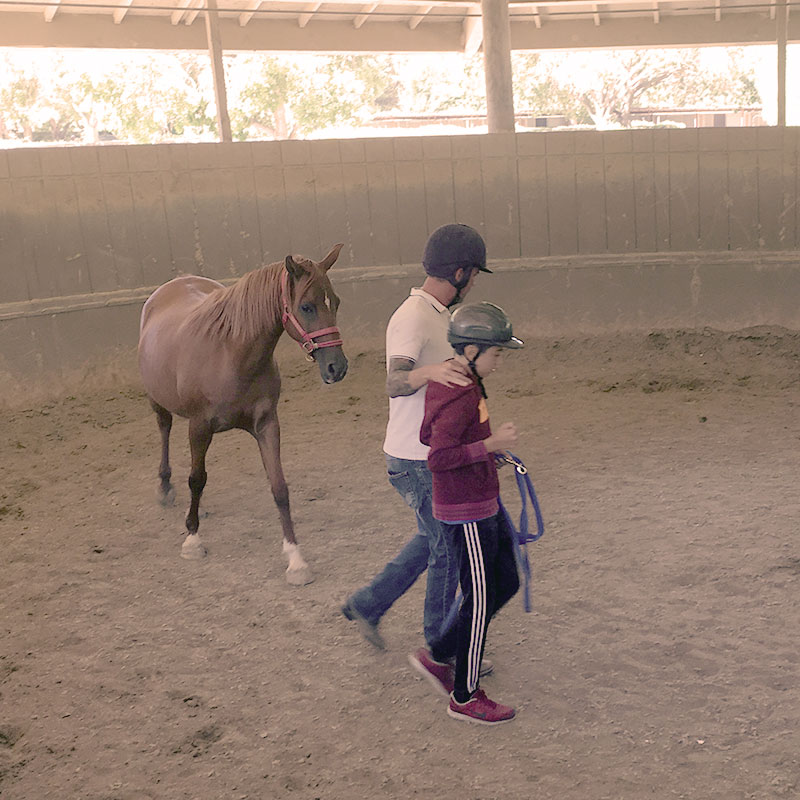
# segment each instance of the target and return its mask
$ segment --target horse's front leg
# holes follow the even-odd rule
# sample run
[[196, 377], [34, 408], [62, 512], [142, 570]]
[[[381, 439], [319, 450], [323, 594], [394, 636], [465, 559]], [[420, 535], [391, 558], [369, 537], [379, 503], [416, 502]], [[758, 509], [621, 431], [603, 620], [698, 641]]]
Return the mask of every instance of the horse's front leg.
[[283, 534], [283, 551], [288, 559], [288, 567], [286, 571], [286, 580], [293, 585], [303, 585], [314, 581], [310, 568], [301, 555], [296, 539], [290, 511], [289, 494], [280, 458], [280, 430], [277, 414], [273, 413], [259, 421], [253, 434], [257, 440], [263, 464], [269, 480], [275, 502], [279, 512]]
[[206, 454], [211, 442], [213, 433], [207, 421], [193, 418], [189, 421], [189, 436], [191, 456], [191, 469], [188, 481], [191, 494], [191, 499], [186, 518], [187, 536], [183, 543], [181, 554], [183, 558], [192, 559], [203, 559], [207, 553], [205, 546], [201, 543], [198, 533], [199, 523], [199, 509], [200, 499], [207, 480], [205, 465]]

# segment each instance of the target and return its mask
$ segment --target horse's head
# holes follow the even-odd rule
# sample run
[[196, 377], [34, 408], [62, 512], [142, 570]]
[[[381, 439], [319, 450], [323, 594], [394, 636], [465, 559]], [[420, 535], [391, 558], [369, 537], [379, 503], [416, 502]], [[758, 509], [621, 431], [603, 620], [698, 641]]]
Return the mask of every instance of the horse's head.
[[283, 324], [287, 333], [301, 345], [310, 359], [317, 362], [324, 383], [336, 383], [346, 375], [348, 363], [342, 349], [341, 335], [335, 323], [339, 302], [326, 273], [336, 261], [343, 244], [336, 244], [320, 263], [300, 257], [286, 255], [283, 281]]

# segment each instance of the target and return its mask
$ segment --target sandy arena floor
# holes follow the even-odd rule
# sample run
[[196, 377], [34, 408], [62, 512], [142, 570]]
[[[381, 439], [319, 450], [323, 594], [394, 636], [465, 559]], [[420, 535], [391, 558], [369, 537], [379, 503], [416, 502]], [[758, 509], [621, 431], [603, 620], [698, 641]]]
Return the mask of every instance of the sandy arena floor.
[[[390, 650], [375, 653], [338, 611], [342, 598], [373, 575], [411, 534], [412, 516], [384, 479], [381, 449], [385, 413], [382, 353], [349, 351], [351, 374], [339, 385], [325, 388], [298, 352], [284, 362], [283, 449], [298, 535], [317, 581], [301, 589], [285, 584], [278, 521], [254, 443], [241, 431], [219, 435], [211, 448], [201, 533], [211, 553], [202, 564], [180, 559], [188, 457], [185, 421], [173, 428], [173, 467], [179, 503], [166, 511], [156, 503], [157, 435], [154, 417], [136, 385], [0, 412], [0, 795], [5, 800], [90, 800], [442, 798], [456, 800], [739, 800], [800, 796], [800, 683], [796, 640], [800, 625], [800, 411], [800, 333], [759, 328], [735, 333], [677, 331], [586, 340], [532, 341], [487, 383], [494, 424], [513, 419], [522, 431], [519, 453], [530, 466], [546, 520], [546, 535], [529, 549], [534, 563], [533, 614], [516, 597], [490, 628], [487, 649], [497, 671], [483, 682], [490, 696], [517, 706], [518, 719], [495, 730], [459, 724], [407, 664], [407, 654], [421, 643], [422, 581], [397, 603], [381, 624]], [[513, 478], [506, 474], [503, 497], [514, 507]]]

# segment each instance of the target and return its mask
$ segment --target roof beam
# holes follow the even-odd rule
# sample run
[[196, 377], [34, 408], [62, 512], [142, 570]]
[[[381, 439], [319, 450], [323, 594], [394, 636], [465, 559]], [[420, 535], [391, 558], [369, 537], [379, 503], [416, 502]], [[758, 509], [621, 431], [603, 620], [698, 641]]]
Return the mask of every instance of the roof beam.
[[112, 16], [114, 24], [120, 24], [126, 15], [128, 10], [131, 5], [133, 0], [121, 0], [119, 8], [115, 9]]
[[262, 0], [251, 0], [251, 2], [247, 4], [244, 11], [239, 15], [238, 20], [240, 26], [242, 27], [246, 26], [260, 6], [261, 6]]
[[176, 0], [175, 5], [177, 8], [173, 10], [170, 16], [171, 24], [174, 25], [178, 25], [182, 20], [185, 13], [185, 9], [189, 7], [193, 0]]
[[[189, 9], [188, 9], [183, 23], [188, 26], [192, 24], [200, 12], [203, 8], [203, 0], [191, 0]], [[194, 5], [194, 10], [190, 7]]]
[[306, 8], [306, 12], [299, 15], [298, 18], [298, 26], [304, 29], [311, 20], [316, 12], [321, 7], [322, 1], [309, 4]]
[[414, 12], [415, 16], [410, 19], [408, 24], [410, 29], [412, 30], [416, 29], [423, 19], [435, 6], [428, 5], [420, 8], [419, 12]]
[[59, 0], [57, 0], [54, 4], [46, 6], [44, 12], [44, 18], [47, 23], [52, 22], [58, 10], [59, 4]]
[[378, 7], [379, 3], [376, 2], [362, 7], [362, 14], [354, 18], [353, 23], [354, 28], [359, 29], [367, 20], [370, 14]]
[[654, 24], [660, 24], [660, 9], [659, 4], [657, 1], [653, 3], [653, 20]]
[[463, 50], [466, 56], [473, 56], [479, 51], [483, 43], [483, 25], [482, 16], [478, 15], [473, 15], [465, 18], [463, 25], [464, 35], [464, 44]]
[[721, 19], [721, 0], [715, 0], [715, 21], [720, 23]]
[[592, 12], [593, 12], [592, 16], [595, 27], [600, 27], [600, 19], [599, 8], [597, 4], [592, 4]]

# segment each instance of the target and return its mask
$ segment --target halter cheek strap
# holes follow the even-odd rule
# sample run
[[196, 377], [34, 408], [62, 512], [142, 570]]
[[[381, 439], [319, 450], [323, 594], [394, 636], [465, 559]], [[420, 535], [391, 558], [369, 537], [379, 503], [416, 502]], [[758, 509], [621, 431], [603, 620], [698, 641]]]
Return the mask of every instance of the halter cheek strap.
[[[282, 322], [285, 329], [287, 321], [291, 322], [302, 339], [299, 343], [309, 359], [313, 361], [313, 354], [317, 349], [343, 345], [340, 329], [334, 326], [325, 328], [310, 332], [305, 330], [292, 312], [289, 303], [289, 273], [284, 269], [282, 276], [282, 303], [283, 307]], [[323, 342], [318, 342], [314, 340], [327, 334], [333, 334], [339, 338]]]

